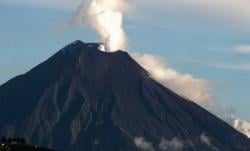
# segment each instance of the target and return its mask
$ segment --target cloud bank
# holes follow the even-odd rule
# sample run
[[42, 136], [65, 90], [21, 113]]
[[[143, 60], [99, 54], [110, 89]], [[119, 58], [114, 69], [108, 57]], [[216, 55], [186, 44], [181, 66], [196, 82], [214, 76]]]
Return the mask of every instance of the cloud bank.
[[191, 139], [186, 140], [182, 140], [176, 137], [172, 137], [174, 138], [168, 140], [164, 138], [161, 138], [160, 142], [154, 142], [154, 143], [146, 141], [146, 138], [142, 137], [138, 137], [134, 138], [134, 142], [136, 147], [141, 150], [146, 151], [153, 151], [157, 150], [164, 151], [181, 151], [187, 149], [194, 148], [194, 146], [193, 142], [200, 143], [204, 144], [211, 148], [212, 150], [216, 151], [218, 150], [212, 143], [210, 138], [204, 133], [203, 133], [190, 140]]

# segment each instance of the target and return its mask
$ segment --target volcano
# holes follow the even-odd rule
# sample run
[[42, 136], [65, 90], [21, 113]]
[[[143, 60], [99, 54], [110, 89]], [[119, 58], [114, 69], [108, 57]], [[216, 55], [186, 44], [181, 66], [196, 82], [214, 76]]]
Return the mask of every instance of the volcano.
[[0, 135], [8, 137], [23, 137], [28, 141], [34, 144], [65, 151], [138, 151], [142, 150], [153, 151], [173, 151], [177, 150], [190, 151], [250, 151], [250, 140], [226, 123], [193, 102], [178, 95], [169, 89], [163, 86], [150, 77], [149, 73], [142, 68], [136, 61], [132, 59], [128, 53], [121, 51], [110, 53], [103, 52], [99, 50], [100, 43], [84, 43], [80, 41], [76, 41], [62, 49], [50, 58], [26, 73], [18, 76], [8, 81], [0, 87]]

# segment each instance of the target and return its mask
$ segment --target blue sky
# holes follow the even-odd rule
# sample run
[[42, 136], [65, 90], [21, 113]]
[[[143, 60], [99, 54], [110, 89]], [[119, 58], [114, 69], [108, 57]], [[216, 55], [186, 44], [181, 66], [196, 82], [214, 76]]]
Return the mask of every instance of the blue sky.
[[[173, 68], [183, 73], [190, 73], [195, 77], [208, 80], [216, 85], [214, 92], [217, 100], [226, 107], [234, 107], [237, 111], [237, 115], [245, 119], [250, 120], [250, 114], [249, 110], [250, 104], [250, 47], [248, 51], [250, 43], [250, 8], [246, 10], [248, 6], [241, 0], [242, 3], [236, 3], [231, 0], [223, 6], [224, 0], [220, 0], [218, 4], [213, 0], [204, 4], [200, 4], [194, 0], [184, 6], [179, 0], [167, 4], [162, 0], [158, 0], [160, 3], [152, 4], [146, 0], [145, 3], [136, 0], [135, 4], [137, 3], [135, 10], [125, 20], [125, 27], [129, 40], [129, 50], [133, 50], [151, 53], [158, 55], [166, 59]], [[0, 0], [0, 7], [0, 84], [4, 83], [9, 79], [17, 75], [25, 72], [46, 59], [62, 47], [75, 40], [79, 39], [86, 42], [94, 42], [99, 40], [97, 33], [86, 27], [80, 27], [68, 28], [67, 24], [70, 20], [79, 2], [75, 0], [71, 2], [67, 0], [50, 2], [51, 1], [39, 1], [29, 0], [26, 2], [22, 0], [16, 0], [9, 2], [6, 0]], [[232, 11], [230, 2], [236, 7]], [[216, 6], [217, 10], [212, 9]]]

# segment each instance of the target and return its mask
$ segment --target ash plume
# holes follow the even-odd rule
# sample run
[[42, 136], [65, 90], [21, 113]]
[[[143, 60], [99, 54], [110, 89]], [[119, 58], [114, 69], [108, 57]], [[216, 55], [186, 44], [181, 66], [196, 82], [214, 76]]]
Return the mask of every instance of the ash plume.
[[207, 107], [213, 107], [217, 104], [213, 97], [212, 92], [213, 89], [212, 84], [205, 80], [201, 79], [194, 78], [191, 74], [184, 74], [180, 73], [174, 69], [169, 67], [169, 65], [161, 58], [157, 56], [151, 54], [147, 54], [136, 53], [132, 54], [133, 58], [143, 67], [149, 72], [152, 77], [153, 78], [165, 86], [169, 88], [180, 95], [181, 95], [197, 103], [202, 106]]
[[101, 38], [102, 43], [106, 44], [105, 45], [105, 51], [110, 51], [125, 50], [126, 48], [126, 35], [123, 29], [122, 24], [123, 26], [123, 21], [124, 13], [128, 11], [128, 5], [125, 1], [121, 0], [89, 0], [85, 1], [82, 1], [82, 2], [77, 11], [74, 21], [75, 23], [83, 25], [86, 25], [92, 28], [97, 31]]

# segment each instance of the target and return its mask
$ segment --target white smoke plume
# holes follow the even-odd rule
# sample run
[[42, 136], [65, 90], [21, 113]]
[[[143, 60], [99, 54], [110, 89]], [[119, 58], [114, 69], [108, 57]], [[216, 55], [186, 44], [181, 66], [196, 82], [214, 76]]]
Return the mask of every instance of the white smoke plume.
[[159, 143], [159, 148], [163, 151], [167, 150], [176, 151], [181, 151], [184, 147], [185, 143], [184, 145], [184, 142], [175, 137], [176, 138], [174, 138], [171, 140], [166, 140], [162, 138], [160, 144]]
[[136, 137], [135, 139], [134, 137], [134, 142], [137, 148], [142, 150], [145, 151], [155, 151], [155, 150], [152, 143], [149, 142], [144, 139], [146, 138], [140, 137]]
[[134, 53], [136, 54], [132, 54], [134, 58], [141, 66], [147, 70], [152, 77], [153, 78], [158, 81], [165, 86], [169, 88], [180, 95], [181, 95], [203, 106], [212, 106], [215, 102], [212, 95], [212, 86], [210, 85], [208, 81], [194, 78], [192, 75], [188, 74], [182, 74], [171, 68], [167, 65], [166, 61], [165, 61], [159, 57], [149, 54], [144, 54]]
[[78, 10], [75, 17], [74, 23], [86, 25], [90, 26], [92, 28], [98, 32], [100, 36], [102, 41], [105, 45], [106, 47], [106, 51], [116, 51], [120, 49], [125, 51], [126, 43], [126, 35], [122, 27], [124, 14], [128, 9], [128, 4], [124, 2], [126, 1], [120, 0], [84, 0], [78, 9]]

